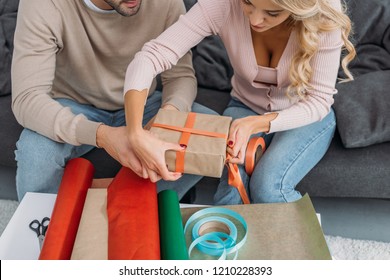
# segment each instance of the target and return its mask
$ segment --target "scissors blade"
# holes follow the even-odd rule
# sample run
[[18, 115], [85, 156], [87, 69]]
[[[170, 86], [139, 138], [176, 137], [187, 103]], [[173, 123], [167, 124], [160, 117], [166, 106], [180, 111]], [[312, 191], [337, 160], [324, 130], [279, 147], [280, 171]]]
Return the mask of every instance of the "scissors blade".
[[40, 250], [42, 250], [42, 248], [44, 240], [44, 235], [40, 235], [38, 236], [39, 242]]

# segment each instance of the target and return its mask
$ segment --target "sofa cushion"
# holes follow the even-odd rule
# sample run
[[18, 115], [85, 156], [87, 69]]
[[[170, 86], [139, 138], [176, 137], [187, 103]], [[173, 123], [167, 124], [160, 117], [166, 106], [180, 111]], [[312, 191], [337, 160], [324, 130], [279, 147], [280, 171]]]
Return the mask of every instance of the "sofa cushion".
[[[355, 46], [357, 54], [356, 58], [350, 63], [349, 67], [354, 76], [355, 80], [347, 83], [341, 83], [336, 86], [339, 92], [335, 97], [335, 101], [334, 106], [337, 120], [338, 128], [343, 145], [348, 148], [365, 147], [374, 144], [385, 142], [390, 140], [390, 113], [388, 109], [390, 104], [390, 93], [388, 89], [390, 88], [390, 6], [388, 0], [346, 0], [348, 11], [353, 23], [353, 42]], [[344, 76], [340, 69], [340, 77]]]
[[14, 32], [16, 24], [16, 17], [18, 6], [19, 0], [0, 0], [0, 62], [0, 96], [7, 95], [11, 93], [11, 75], [10, 73], [13, 48], [13, 44]]
[[11, 167], [15, 167], [16, 165], [14, 150], [16, 149], [16, 143], [19, 138], [21, 132], [23, 128], [19, 125], [14, 116], [11, 109], [11, 94], [6, 96], [0, 96], [0, 118], [1, 122], [0, 137], [1, 141], [0, 148], [0, 165], [3, 165]]
[[385, 70], [390, 70], [390, 6], [388, 0], [346, 0], [348, 12], [353, 24], [353, 31], [352, 40], [356, 48], [357, 56], [355, 60], [351, 62], [350, 67], [354, 75], [356, 76], [374, 71]]
[[357, 76], [353, 82], [345, 83], [341, 83], [337, 85], [339, 93], [335, 97], [335, 101], [334, 106], [338, 128], [344, 147], [349, 148], [363, 147], [375, 144], [390, 141], [390, 70], [386, 71], [379, 71], [368, 73], [363, 75]]
[[[215, 35], [212, 35], [202, 40], [199, 44], [192, 49], [193, 53], [193, 65], [198, 83], [198, 85], [202, 87], [216, 90], [229, 91], [231, 90], [231, 79], [233, 72], [226, 50], [219, 36]], [[197, 1], [195, 0], [183, 0], [187, 10], [189, 10]]]
[[198, 1], [196, 0], [183, 0], [184, 3], [187, 11]]
[[196, 76], [199, 86], [212, 89], [226, 91], [231, 91], [231, 78], [233, 75], [233, 71], [225, 48], [219, 36], [213, 35], [204, 39], [195, 47], [193, 61], [193, 66], [195, 70]]
[[321, 160], [302, 180], [298, 185], [297, 188], [302, 194], [307, 193], [311, 196], [322, 197], [345, 197], [390, 199], [390, 167], [389, 162], [390, 146], [390, 142], [370, 146], [363, 148], [350, 149], [344, 148], [341, 142], [340, 135], [336, 132], [333, 140], [326, 154]]

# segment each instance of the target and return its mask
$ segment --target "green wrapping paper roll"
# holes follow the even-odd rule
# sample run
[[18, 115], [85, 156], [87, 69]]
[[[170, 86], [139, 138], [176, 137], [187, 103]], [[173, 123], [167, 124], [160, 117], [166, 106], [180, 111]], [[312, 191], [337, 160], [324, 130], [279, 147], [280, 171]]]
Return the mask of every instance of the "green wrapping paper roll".
[[158, 193], [158, 204], [160, 236], [160, 242], [161, 260], [188, 260], [189, 257], [185, 239], [180, 207], [178, 197], [176, 192], [172, 190], [165, 190]]

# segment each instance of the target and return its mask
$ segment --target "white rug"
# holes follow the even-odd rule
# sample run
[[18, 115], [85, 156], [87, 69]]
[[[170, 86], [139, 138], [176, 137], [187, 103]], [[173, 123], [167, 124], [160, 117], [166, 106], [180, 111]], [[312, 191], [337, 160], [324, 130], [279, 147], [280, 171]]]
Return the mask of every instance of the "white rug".
[[[334, 259], [339, 260], [390, 260], [390, 243], [381, 242], [366, 240], [359, 240], [347, 238], [336, 236], [332, 236], [326, 235], [325, 238], [328, 245], [330, 251]], [[15, 201], [5, 200], [0, 200], [0, 236], [11, 218], [19, 203]]]
[[340, 237], [338, 236], [330, 236], [326, 235], [325, 238], [332, 256], [337, 260], [390, 260], [390, 243], [380, 242], [368, 240], [360, 240]]
[[0, 200], [0, 235], [1, 235], [8, 223], [16, 209], [19, 203], [17, 201], [5, 200]]

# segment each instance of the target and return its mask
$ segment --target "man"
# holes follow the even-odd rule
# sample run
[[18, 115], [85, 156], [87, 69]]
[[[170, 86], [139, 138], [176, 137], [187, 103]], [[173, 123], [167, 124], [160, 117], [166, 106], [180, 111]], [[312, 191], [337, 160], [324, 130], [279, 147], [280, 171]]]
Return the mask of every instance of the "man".
[[[137, 166], [127, 160], [131, 151], [128, 146], [125, 116], [123, 105], [123, 85], [127, 66], [144, 44], [157, 36], [175, 21], [185, 10], [183, 0], [134, 0], [130, 1], [118, 0], [21, 0], [18, 13], [12, 69], [13, 99], [13, 111], [19, 123], [25, 127], [19, 139], [15, 153], [17, 162], [17, 171], [16, 180], [18, 197], [20, 201], [26, 192], [47, 192], [56, 193], [62, 177], [64, 166], [69, 159], [81, 156], [96, 147], [103, 148], [123, 165], [132, 168], [139, 175], [148, 178]], [[191, 62], [191, 54], [187, 53], [173, 69], [162, 74], [163, 92], [155, 92], [156, 81], [153, 82], [145, 107], [143, 122], [144, 126], [155, 115], [160, 107], [173, 110], [190, 111], [196, 94], [196, 82]], [[179, 198], [201, 177], [187, 175], [169, 185], [167, 181], [159, 181], [159, 189], [180, 187]], [[199, 112], [208, 112], [195, 103], [193, 110]], [[172, 149], [183, 149], [178, 145], [172, 144]], [[161, 178], [150, 178], [156, 181]]]

